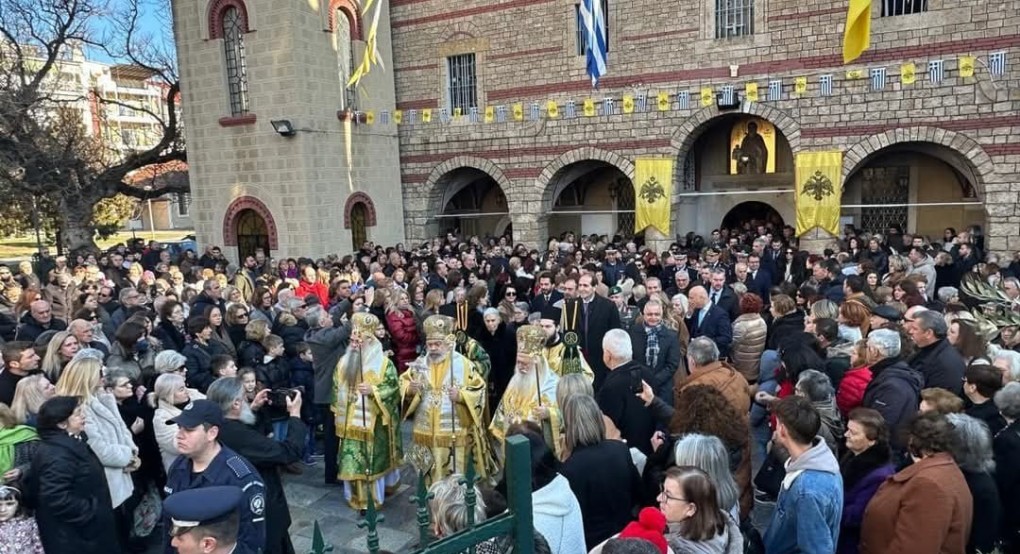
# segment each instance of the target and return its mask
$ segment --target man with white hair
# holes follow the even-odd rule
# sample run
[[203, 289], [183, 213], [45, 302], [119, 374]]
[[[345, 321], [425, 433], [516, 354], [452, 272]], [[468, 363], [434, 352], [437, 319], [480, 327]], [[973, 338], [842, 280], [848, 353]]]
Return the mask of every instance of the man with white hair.
[[408, 406], [405, 414], [414, 414], [412, 437], [415, 444], [431, 451], [433, 462], [429, 479], [432, 483], [452, 473], [464, 474], [470, 447], [477, 474], [483, 478], [489, 474], [490, 460], [484, 428], [487, 394], [486, 382], [471, 361], [454, 350], [456, 326], [452, 317], [434, 314], [424, 321], [426, 353], [408, 366], [407, 370], [399, 378], [401, 405]]
[[900, 359], [901, 342], [899, 333], [886, 329], [879, 329], [871, 332], [867, 338], [866, 365], [871, 367], [873, 378], [865, 390], [862, 403], [864, 407], [874, 409], [881, 413], [889, 428], [892, 436], [892, 445], [901, 452], [905, 447], [898, 432], [899, 427], [916, 414], [920, 403], [920, 394], [924, 381], [922, 375]]
[[602, 387], [597, 391], [596, 399], [603, 413], [619, 430], [621, 436], [628, 445], [639, 450], [647, 456], [652, 454], [651, 438], [655, 430], [655, 421], [652, 413], [646, 409], [643, 402], [638, 396], [642, 390], [642, 382], [653, 383], [653, 375], [649, 369], [633, 360], [633, 347], [629, 334], [621, 329], [614, 329], [607, 332], [602, 339], [603, 361], [609, 372]]
[[1002, 374], [1002, 381], [1004, 385], [1012, 381], [1020, 381], [1020, 353], [1012, 350], [1000, 350], [995, 356], [993, 360], [993, 366], [1000, 370]]
[[489, 429], [493, 436], [501, 442], [505, 441], [510, 426], [528, 421], [538, 424], [542, 429], [547, 444], [558, 451], [560, 443], [559, 436], [562, 423], [556, 400], [557, 376], [549, 367], [544, 354], [544, 348], [546, 336], [542, 328], [535, 325], [524, 325], [517, 329], [517, 354], [515, 371], [493, 416]]
[[368, 494], [372, 494], [375, 506], [381, 506], [385, 498], [385, 488], [397, 484], [400, 478], [399, 467], [402, 457], [398, 395], [399, 388], [397, 372], [393, 363], [385, 354], [375, 332], [380, 328], [380, 321], [374, 314], [357, 313], [352, 316], [352, 331], [347, 351], [337, 363], [333, 380], [333, 413], [335, 417], [335, 431], [340, 440], [337, 479], [343, 481], [345, 498], [354, 510], [367, 510]]

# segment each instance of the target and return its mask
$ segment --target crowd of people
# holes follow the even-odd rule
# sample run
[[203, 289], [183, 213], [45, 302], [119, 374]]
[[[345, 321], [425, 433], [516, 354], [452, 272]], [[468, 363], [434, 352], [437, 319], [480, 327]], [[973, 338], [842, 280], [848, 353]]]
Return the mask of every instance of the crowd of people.
[[[1020, 262], [985, 253], [980, 229], [952, 230], [936, 241], [892, 228], [882, 235], [848, 228], [837, 246], [818, 255], [800, 250], [791, 228], [750, 222], [701, 237], [690, 233], [662, 251], [619, 237], [561, 235], [537, 250], [502, 238], [462, 237], [452, 232], [411, 249], [365, 244], [352, 256], [272, 260], [259, 251], [233, 266], [216, 246], [177, 257], [154, 241], [52, 258], [0, 269], [0, 353], [0, 544], [16, 545], [11, 552], [142, 552], [159, 543], [169, 552], [293, 552], [282, 473], [305, 471], [323, 457], [325, 485], [339, 485], [352, 509], [365, 510], [370, 502], [383, 511], [410, 458], [430, 485], [433, 533], [444, 537], [505, 511], [504, 442], [512, 434], [529, 440], [536, 550], [558, 553], [613, 552], [781, 553], [1020, 552], [1020, 334], [1009, 316], [1020, 310]], [[210, 527], [177, 525], [170, 500], [187, 491], [220, 486], [238, 487], [234, 539]], [[470, 463], [478, 476], [476, 513], [468, 514], [461, 477]], [[480, 552], [508, 552], [508, 537], [477, 545]], [[995, 298], [971, 294], [977, 284]]]

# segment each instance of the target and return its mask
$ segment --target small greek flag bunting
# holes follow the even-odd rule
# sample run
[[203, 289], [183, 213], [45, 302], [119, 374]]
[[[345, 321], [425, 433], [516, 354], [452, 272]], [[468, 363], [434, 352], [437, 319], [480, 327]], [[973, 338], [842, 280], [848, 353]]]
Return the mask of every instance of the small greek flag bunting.
[[402, 124], [403, 120], [403, 114], [402, 110], [395, 110], [393, 113], [393, 119], [394, 123], [398, 125]]
[[476, 106], [471, 106], [469, 109], [469, 121], [472, 123], [478, 123], [479, 119], [479, 108]]
[[538, 102], [531, 102], [529, 109], [529, 121], [535, 121], [541, 119], [541, 108]]
[[777, 101], [781, 100], [782, 92], [782, 80], [770, 80], [768, 86], [768, 90], [767, 97], [768, 101]]
[[407, 112], [407, 120], [409, 124], [413, 125], [417, 122], [418, 110], [416, 109], [412, 109]]
[[441, 123], [446, 124], [451, 121], [451, 117], [448, 109], [444, 107], [439, 110], [439, 118]]
[[928, 62], [928, 75], [929, 81], [936, 84], [941, 83], [944, 77], [944, 60], [932, 60]]
[[988, 67], [990, 75], [998, 77], [1005, 75], [1006, 57], [1006, 52], [1001, 51], [989, 54], [988, 63]]
[[875, 91], [884, 90], [886, 83], [886, 67], [879, 67], [877, 68], [871, 68], [870, 70], [871, 90]]
[[819, 81], [820, 87], [820, 92], [822, 96], [831, 96], [833, 92], [833, 76], [830, 74], [820, 75]]
[[507, 107], [504, 105], [500, 105], [496, 107], [496, 120], [498, 123], [502, 123], [506, 122], [507, 118]]
[[614, 100], [611, 98], [605, 98], [603, 102], [603, 115], [611, 115], [615, 114], [615, 109]]
[[643, 112], [647, 111], [647, 99], [646, 95], [642, 94], [636, 97], [636, 112]]
[[576, 117], [576, 105], [574, 100], [567, 100], [564, 106], [564, 114], [566, 119], [571, 119]]
[[602, 0], [582, 0], [580, 7], [581, 18], [584, 28], [584, 41], [587, 60], [587, 73], [591, 78], [593, 88], [597, 88], [598, 80], [607, 73], [606, 64], [608, 51], [605, 15], [602, 11]]
[[380, 112], [379, 118], [380, 124], [387, 125], [390, 123], [390, 111], [386, 110]]
[[734, 87], [731, 85], [724, 85], [722, 88], [722, 104], [732, 104], [734, 99]]
[[678, 109], [682, 110], [686, 110], [689, 108], [690, 98], [690, 94], [688, 90], [678, 92], [677, 97], [678, 105]]

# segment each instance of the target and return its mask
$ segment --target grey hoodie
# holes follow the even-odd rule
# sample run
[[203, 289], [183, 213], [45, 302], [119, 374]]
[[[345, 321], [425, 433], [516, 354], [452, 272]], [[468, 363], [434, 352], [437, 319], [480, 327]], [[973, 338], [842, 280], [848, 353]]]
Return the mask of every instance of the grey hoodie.
[[727, 522], [723, 532], [706, 541], [693, 541], [685, 538], [677, 531], [669, 531], [666, 536], [667, 542], [671, 550], [677, 554], [743, 554], [743, 538], [738, 522], [727, 512], [722, 512]]
[[783, 480], [782, 486], [783, 490], [788, 490], [799, 475], [805, 471], [812, 470], [840, 475], [840, 470], [838, 462], [822, 437], [818, 435], [812, 442], [813, 444], [811, 448], [795, 459], [791, 458], [787, 460], [786, 465], [787, 474]]

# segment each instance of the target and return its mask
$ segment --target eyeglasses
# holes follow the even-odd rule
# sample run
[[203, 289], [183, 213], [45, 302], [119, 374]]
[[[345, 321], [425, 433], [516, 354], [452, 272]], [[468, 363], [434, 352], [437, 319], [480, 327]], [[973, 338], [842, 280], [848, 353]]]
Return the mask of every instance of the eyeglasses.
[[660, 488], [660, 496], [664, 498], [668, 501], [670, 500], [680, 502], [689, 503], [688, 500], [681, 497], [675, 497], [669, 494], [664, 488]]
[[515, 296], [518, 294], [514, 291], [506, 291], [505, 294], [505, 296]]

